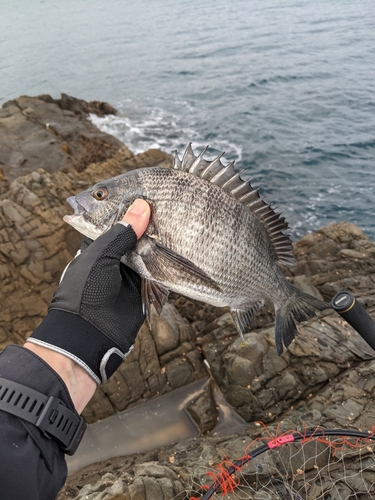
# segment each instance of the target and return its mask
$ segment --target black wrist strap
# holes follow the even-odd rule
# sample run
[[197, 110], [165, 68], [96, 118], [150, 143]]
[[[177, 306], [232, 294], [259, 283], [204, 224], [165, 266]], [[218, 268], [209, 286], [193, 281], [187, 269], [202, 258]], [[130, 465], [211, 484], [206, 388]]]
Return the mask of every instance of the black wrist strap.
[[41, 430], [46, 437], [55, 439], [58, 443], [62, 451], [68, 455], [74, 454], [82, 438], [86, 428], [86, 424], [83, 418], [79, 416], [69, 409], [65, 405], [59, 398], [48, 396], [28, 387], [13, 381], [0, 377], [0, 410], [19, 417], [33, 424]]

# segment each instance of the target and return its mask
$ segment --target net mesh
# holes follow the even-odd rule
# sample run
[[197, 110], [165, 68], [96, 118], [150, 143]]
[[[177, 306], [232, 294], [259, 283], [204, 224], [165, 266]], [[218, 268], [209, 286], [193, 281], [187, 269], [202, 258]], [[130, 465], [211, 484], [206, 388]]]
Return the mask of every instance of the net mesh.
[[330, 430], [319, 427], [313, 430], [305, 428], [300, 431], [292, 430], [287, 432], [271, 434], [265, 425], [261, 424], [264, 428], [264, 437], [253, 440], [246, 446], [242, 457], [232, 461], [228, 458], [211, 467], [200, 467], [192, 471], [192, 482], [189, 500], [207, 500], [214, 497], [229, 500], [277, 500], [334, 500], [375, 499], [375, 427], [369, 433], [347, 430]]

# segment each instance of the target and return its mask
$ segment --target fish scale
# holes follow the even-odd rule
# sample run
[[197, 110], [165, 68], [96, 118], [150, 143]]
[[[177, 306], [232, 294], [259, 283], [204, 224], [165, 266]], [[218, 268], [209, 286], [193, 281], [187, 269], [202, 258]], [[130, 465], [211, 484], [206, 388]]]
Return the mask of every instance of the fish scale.
[[285, 219], [275, 212], [259, 195], [259, 189], [253, 189], [250, 183], [242, 180], [241, 173], [236, 172], [232, 163], [223, 166], [220, 156], [211, 161], [203, 158], [205, 149], [197, 157], [189, 144], [181, 161], [176, 153], [172, 169], [159, 167], [141, 168], [101, 182], [91, 188], [68, 199], [76, 213], [63, 219], [90, 238], [95, 238], [107, 230], [122, 217], [126, 210], [136, 198], [144, 198], [152, 208], [149, 226], [132, 251], [125, 254], [121, 260], [142, 277], [142, 298], [145, 310], [149, 319], [151, 304], [160, 313], [170, 291], [213, 305], [229, 307], [240, 336], [248, 329], [254, 315], [267, 299], [274, 303], [276, 316], [275, 335], [276, 349], [279, 355], [290, 344], [296, 333], [296, 322], [304, 321], [327, 307], [325, 303], [299, 290], [288, 282], [281, 271], [279, 263], [290, 265], [294, 259], [291, 239], [283, 232], [287, 227]]

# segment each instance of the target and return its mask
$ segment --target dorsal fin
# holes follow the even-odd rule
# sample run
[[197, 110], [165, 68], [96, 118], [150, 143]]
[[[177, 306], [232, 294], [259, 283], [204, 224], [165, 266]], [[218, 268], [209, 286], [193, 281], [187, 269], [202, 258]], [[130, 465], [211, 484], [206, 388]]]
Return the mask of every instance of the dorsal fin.
[[275, 212], [267, 202], [259, 194], [259, 188], [255, 189], [251, 186], [250, 181], [245, 181], [240, 177], [244, 170], [236, 172], [234, 168], [234, 161], [225, 166], [221, 161], [224, 152], [211, 161], [206, 160], [202, 157], [207, 150], [208, 146], [196, 157], [194, 153], [190, 142], [183, 155], [182, 162], [179, 158], [176, 151], [172, 168], [185, 171], [202, 178], [220, 187], [244, 205], [262, 221], [268, 232], [276, 253], [278, 262], [291, 266], [294, 262], [293, 246], [289, 236], [282, 232], [289, 227], [280, 213]]

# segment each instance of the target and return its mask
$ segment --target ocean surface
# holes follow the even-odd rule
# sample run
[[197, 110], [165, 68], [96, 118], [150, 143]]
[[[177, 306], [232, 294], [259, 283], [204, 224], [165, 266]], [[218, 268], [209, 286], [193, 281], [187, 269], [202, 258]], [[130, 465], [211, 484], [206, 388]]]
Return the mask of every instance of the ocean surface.
[[375, 0], [186, 0], [92, 0], [85, 2], [69, 0], [1, 0], [0, 5], [0, 104], [19, 95], [49, 94], [56, 98], [63, 92], [87, 100], [107, 100], [119, 110], [119, 116], [91, 119], [102, 129], [117, 136], [136, 152], [153, 147], [171, 152], [177, 149], [181, 154], [190, 140], [197, 152], [209, 143], [208, 158], [224, 151], [226, 161], [235, 160], [238, 169], [246, 169], [245, 178], [253, 178], [253, 186], [262, 186], [262, 192], [289, 220], [291, 237], [295, 239], [330, 222], [345, 220], [356, 224], [375, 240]]

